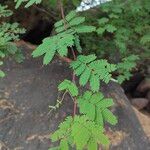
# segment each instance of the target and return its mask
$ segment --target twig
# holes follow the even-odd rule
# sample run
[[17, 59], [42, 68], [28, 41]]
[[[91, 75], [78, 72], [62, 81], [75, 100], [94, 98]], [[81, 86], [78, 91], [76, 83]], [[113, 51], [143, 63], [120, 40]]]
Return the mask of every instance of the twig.
[[[67, 22], [65, 18], [64, 11], [63, 7], [62, 0], [59, 0], [60, 8], [61, 14], [64, 24], [65, 30], [67, 30]], [[77, 106], [76, 99], [75, 97], [74, 100], [74, 104], [73, 117], [76, 115]], [[75, 73], [73, 72], [72, 76], [72, 80], [74, 84], [76, 84]], [[73, 54], [73, 59], [76, 60], [76, 56], [74, 51], [72, 47], [71, 46], [72, 56]]]
[[37, 10], [46, 14], [54, 19], [55, 19], [54, 14], [49, 13], [48, 11], [35, 5], [33, 7], [37, 9]]
[[67, 30], [67, 24], [64, 13], [63, 7], [62, 0], [59, 0], [60, 9], [62, 18], [64, 23], [65, 30]]
[[[55, 106], [48, 106], [52, 108], [47, 115], [49, 115], [53, 110], [56, 110], [57, 108], [59, 108], [63, 101], [64, 101], [65, 98], [65, 96], [67, 94], [68, 91], [66, 90], [63, 94], [61, 100], [57, 100], [57, 104]], [[59, 99], [58, 97], [57, 99]], [[59, 97], [59, 96], [58, 96]]]

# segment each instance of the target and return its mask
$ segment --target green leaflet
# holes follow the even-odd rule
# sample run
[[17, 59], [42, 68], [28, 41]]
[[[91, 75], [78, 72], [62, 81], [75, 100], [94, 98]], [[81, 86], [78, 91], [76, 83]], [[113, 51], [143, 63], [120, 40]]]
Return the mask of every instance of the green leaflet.
[[76, 33], [88, 33], [92, 32], [96, 30], [96, 27], [92, 26], [84, 25], [85, 21], [85, 17], [82, 17], [78, 16], [76, 11], [72, 11], [65, 17], [65, 21], [61, 20], [57, 22], [54, 24], [55, 28], [55, 31], [58, 33], [66, 31], [70, 29], [71, 29]]
[[79, 36], [77, 35], [75, 35], [75, 45], [78, 52], [81, 53], [82, 52], [82, 48], [80, 44]]
[[63, 150], [69, 150], [68, 142], [67, 139], [62, 139], [60, 143], [60, 149]]
[[[33, 57], [38, 57], [44, 55], [45, 55], [44, 57], [43, 64], [49, 64], [57, 52], [60, 56], [67, 56], [68, 52], [68, 48], [71, 47], [76, 46], [77, 51], [81, 52], [82, 50], [80, 43], [79, 37], [77, 33], [91, 32], [95, 31], [95, 27], [93, 26], [88, 26], [82, 25], [85, 21], [85, 17], [78, 17], [76, 12], [74, 11], [72, 11], [65, 17], [66, 21], [61, 20], [55, 23], [55, 30], [57, 33], [57, 34], [51, 37], [48, 37], [43, 40], [42, 44], [38, 46], [34, 52], [32, 53]], [[79, 74], [80, 72], [82, 70], [79, 70]], [[64, 23], [65, 22], [65, 25]]]
[[68, 22], [74, 18], [74, 16], [75, 18], [77, 14], [76, 11], [72, 10], [74, 11], [71, 11], [67, 16], [66, 14], [66, 19]]
[[[4, 22], [1, 22], [0, 25], [0, 65], [3, 65], [3, 61], [2, 63], [1, 59], [6, 57], [11, 56], [18, 62], [22, 62], [24, 58], [22, 54], [20, 49], [18, 49], [15, 43], [12, 42], [15, 41], [19, 40], [19, 34], [23, 34], [25, 31], [25, 29], [21, 28], [19, 28], [19, 24], [17, 23], [12, 23], [12, 24]], [[8, 17], [12, 15], [12, 11], [9, 10], [8, 11], [7, 6], [3, 6], [0, 4], [0, 19], [4, 20], [1, 17]], [[5, 74], [1, 69], [0, 71], [0, 78], [4, 77], [5, 75]]]
[[62, 138], [66, 137], [70, 135], [70, 130], [67, 130], [71, 128], [71, 125], [73, 121], [73, 118], [71, 117], [67, 117], [64, 122], [60, 123], [59, 128], [59, 129], [52, 134], [51, 137], [52, 142], [58, 141], [60, 139], [64, 139]]
[[148, 43], [150, 43], [150, 33], [145, 35], [141, 38], [140, 42], [144, 45]]
[[89, 141], [87, 146], [88, 150], [97, 150], [98, 148], [97, 144], [93, 139], [89, 139], [91, 140]]
[[11, 54], [13, 55], [17, 52], [18, 48], [17, 47], [14, 43], [8, 42], [6, 46], [7, 51]]
[[65, 90], [69, 91], [72, 96], [78, 96], [78, 89], [76, 85], [70, 81], [69, 80], [65, 80], [61, 83], [60, 83], [58, 87], [59, 91], [61, 91]]
[[70, 27], [71, 26], [74, 26], [79, 25], [84, 22], [85, 22], [85, 17], [77, 17], [73, 19], [69, 22]]
[[55, 54], [55, 51], [51, 51], [51, 50], [47, 52], [46, 53], [43, 60], [43, 64], [48, 65], [46, 64], [50, 64], [49, 63], [53, 58]]
[[75, 38], [72, 34], [62, 33], [63, 34], [54, 35], [56, 36], [46, 38], [44, 39], [42, 44], [37, 47], [36, 50], [33, 51], [32, 55], [33, 57], [37, 57], [45, 54], [43, 64], [49, 64], [50, 62], [53, 58], [56, 52], [61, 56], [67, 56], [68, 52], [68, 47], [70, 47], [74, 45], [74, 42]]
[[[59, 128], [51, 137], [52, 140], [54, 141], [61, 140], [60, 145], [64, 146], [62, 147], [68, 149], [68, 142], [70, 146], [73, 147], [75, 146], [77, 150], [78, 149], [81, 150], [85, 148], [95, 148], [91, 150], [97, 149], [96, 148], [98, 144], [100, 144], [105, 145], [103, 146], [109, 145], [109, 141], [107, 137], [105, 136], [103, 132], [104, 132], [103, 127], [97, 125], [93, 122], [89, 120], [88, 119], [86, 116], [76, 116], [73, 118], [68, 116], [64, 122], [60, 124]], [[71, 139], [73, 140], [70, 140]]]
[[90, 86], [92, 90], [93, 92], [94, 90], [94, 92], [99, 90], [100, 85], [100, 81], [98, 80], [100, 80], [98, 75], [92, 74], [91, 74], [90, 78], [89, 82], [90, 80]]
[[102, 111], [102, 115], [105, 121], [106, 121], [112, 125], [116, 125], [117, 121], [116, 117], [114, 116], [110, 110], [106, 109], [105, 109]]
[[140, 60], [138, 59], [140, 58], [136, 55], [131, 55], [127, 57], [122, 59], [122, 62], [118, 63], [117, 66], [117, 70], [119, 73], [119, 77], [118, 75], [117, 79], [120, 84], [124, 82], [122, 81], [129, 80], [132, 75], [130, 72], [131, 70], [132, 72], [132, 69], [136, 67], [136, 61]]
[[0, 5], [0, 17], [8, 17], [12, 15], [14, 13], [12, 11], [7, 9], [9, 7]]
[[5, 73], [1, 70], [0, 71], [0, 78], [1, 78], [5, 77]]
[[[27, 0], [27, 4], [24, 6], [27, 8], [33, 5], [34, 3], [37, 4], [41, 3], [42, 0]], [[14, 0], [16, 3], [16, 8], [15, 6], [16, 10], [19, 6], [20, 8], [20, 5], [25, 1], [23, 0]]]
[[98, 23], [101, 25], [103, 25], [109, 21], [109, 19], [105, 17], [104, 17], [100, 19], [99, 18]]
[[106, 30], [111, 33], [112, 33], [118, 29], [114, 26], [110, 24], [108, 24], [105, 26], [105, 30]]
[[90, 132], [84, 127], [82, 123], [78, 122], [75, 122], [72, 126], [72, 130], [71, 134], [74, 139], [74, 141], [76, 144], [77, 149], [83, 149], [87, 144], [90, 136]]
[[[91, 70], [88, 68], [86, 68], [80, 77], [79, 83], [81, 83], [79, 84], [83, 86], [87, 84], [85, 83], [87, 83], [89, 79], [91, 74]], [[99, 81], [98, 80], [98, 82], [99, 82]]]
[[34, 3], [37, 4], [41, 3], [42, 0], [29, 0], [29, 2], [24, 6], [27, 8], [34, 4]]
[[[72, 10], [74, 11], [72, 11], [64, 18], [66, 18], [66, 22], [67, 20], [68, 22], [75, 17], [76, 17], [77, 14], [76, 11]], [[59, 20], [61, 21], [56, 22], [54, 25], [56, 29], [61, 26], [63, 26], [63, 20]]]
[[70, 65], [71, 68], [74, 69], [75, 74], [78, 76], [80, 76], [79, 83], [84, 86], [88, 82], [90, 82], [90, 85], [93, 92], [98, 91], [100, 86], [100, 80], [105, 82], [108, 83], [111, 79], [111, 73], [116, 70], [116, 66], [112, 64], [110, 64], [105, 60], [96, 60], [96, 56], [94, 55], [82, 56], [84, 55], [79, 55], [77, 58], [77, 60], [72, 62]]
[[117, 123], [117, 119], [116, 118], [108, 109], [110, 107], [114, 104], [112, 99], [110, 99], [104, 98], [103, 94], [99, 92], [93, 94], [92, 92], [88, 91], [87, 91], [82, 95], [84, 96], [80, 96], [77, 101], [78, 102], [79, 110], [80, 108], [80, 113], [83, 114], [87, 115], [88, 118], [92, 121], [94, 121], [102, 126], [103, 126], [104, 122], [108, 122], [113, 125], [115, 125]]
[[78, 33], [87, 33], [94, 32], [96, 29], [97, 28], [93, 26], [89, 26], [83, 25], [84, 26], [75, 27], [75, 31]]
[[97, 29], [97, 33], [102, 35], [105, 31], [105, 28], [100, 27]]

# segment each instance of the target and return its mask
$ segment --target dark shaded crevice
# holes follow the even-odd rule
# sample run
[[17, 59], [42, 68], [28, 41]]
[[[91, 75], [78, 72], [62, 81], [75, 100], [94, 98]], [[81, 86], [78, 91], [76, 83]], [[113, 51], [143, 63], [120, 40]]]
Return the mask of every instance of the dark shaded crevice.
[[143, 81], [145, 77], [142, 73], [138, 72], [134, 73], [132, 77], [131, 76], [130, 80], [126, 80], [122, 85], [122, 86], [124, 90], [127, 95], [130, 94], [132, 98], [133, 97], [138, 98], [139, 97], [143, 97], [144, 96], [143, 93], [140, 93], [136, 91], [137, 88], [139, 84]]
[[33, 44], [37, 45], [41, 44], [43, 39], [49, 36], [50, 36], [51, 33], [53, 28], [53, 22], [51, 22], [44, 20], [39, 20], [39, 21], [33, 28], [28, 31], [27, 31], [25, 35], [23, 35], [22, 39], [25, 41], [29, 42]]

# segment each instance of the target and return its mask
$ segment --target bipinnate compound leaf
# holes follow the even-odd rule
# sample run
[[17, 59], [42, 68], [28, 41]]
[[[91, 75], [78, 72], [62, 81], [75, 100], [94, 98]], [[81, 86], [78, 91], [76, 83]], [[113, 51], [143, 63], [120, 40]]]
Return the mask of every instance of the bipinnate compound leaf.
[[72, 62], [70, 65], [70, 66], [74, 71], [76, 75], [80, 77], [79, 80], [80, 85], [84, 86], [88, 82], [90, 83], [91, 89], [94, 92], [98, 91], [100, 86], [100, 81], [105, 81], [103, 82], [108, 83], [111, 79], [112, 74], [110, 74], [116, 70], [116, 66], [114, 64], [110, 64], [106, 61], [108, 60], [100, 59], [102, 60], [96, 60], [96, 56], [94, 55], [90, 55], [86, 56], [82, 55], [79, 55], [77, 58], [77, 60]]
[[91, 121], [95, 121], [98, 124], [102, 126], [103, 126], [105, 122], [107, 122], [113, 125], [115, 125], [117, 123], [117, 119], [108, 108], [112, 106], [114, 104], [112, 99], [108, 98], [104, 98], [103, 94], [99, 92], [95, 93], [90, 92], [92, 91], [87, 91], [82, 95], [84, 96], [80, 96], [77, 100], [78, 106], [81, 114], [85, 114]]
[[92, 121], [88, 120], [88, 118], [87, 117], [83, 115], [84, 116], [76, 116], [73, 118], [68, 116], [64, 122], [60, 124], [59, 128], [56, 132], [52, 134], [51, 138], [53, 141], [57, 141], [60, 140], [60, 146], [62, 146], [62, 148], [66, 148], [66, 150], [68, 149], [68, 144], [70, 147], [74, 147], [78, 150], [82, 150], [86, 148], [89, 150], [92, 148], [94, 148], [91, 150], [97, 150], [95, 149], [99, 146], [97, 145], [100, 144], [104, 146], [108, 146], [109, 144], [109, 139], [104, 134], [104, 130], [102, 126], [96, 124]]

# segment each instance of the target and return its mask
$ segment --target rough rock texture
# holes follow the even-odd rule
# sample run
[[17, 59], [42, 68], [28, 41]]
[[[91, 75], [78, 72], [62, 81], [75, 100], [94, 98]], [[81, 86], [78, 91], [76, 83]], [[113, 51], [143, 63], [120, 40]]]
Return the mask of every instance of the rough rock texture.
[[146, 96], [148, 99], [150, 103], [150, 89], [147, 93], [147, 96]]
[[[72, 113], [72, 103], [71, 99], [67, 95], [62, 107], [57, 111], [49, 114], [48, 106], [55, 104], [58, 94], [57, 89], [57, 84], [65, 78], [70, 78], [71, 74], [69, 69], [66, 69], [67, 64], [65, 64], [60, 61], [56, 60], [49, 66], [43, 67], [41, 61], [30, 58], [31, 51], [26, 46], [22, 46], [22, 48], [25, 53], [26, 57], [26, 61], [22, 64], [18, 65], [10, 61], [6, 64], [4, 69], [7, 73], [7, 77], [0, 80], [0, 150], [47, 150], [48, 148], [53, 146], [49, 139], [49, 135], [56, 129], [60, 121], [62, 121], [65, 117], [67, 115]], [[110, 149], [115, 150], [125, 150], [129, 149], [134, 150], [150, 150], [150, 142], [147, 138], [129, 102], [122, 89], [119, 85], [114, 83], [110, 83], [109, 85], [103, 85], [102, 89], [106, 96], [114, 98], [115, 104], [116, 104], [113, 110], [118, 117], [119, 122], [116, 127], [107, 128], [107, 133], [112, 141]]]
[[150, 79], [148, 78], [146, 79], [145, 79], [141, 82], [137, 88], [137, 91], [141, 92], [145, 92], [150, 89]]
[[143, 109], [144, 108], [148, 105], [149, 101], [148, 99], [144, 98], [132, 98], [131, 100], [131, 104], [139, 110]]
[[150, 114], [148, 113], [142, 113], [135, 108], [133, 107], [134, 110], [143, 128], [145, 132], [149, 139], [150, 139]]

